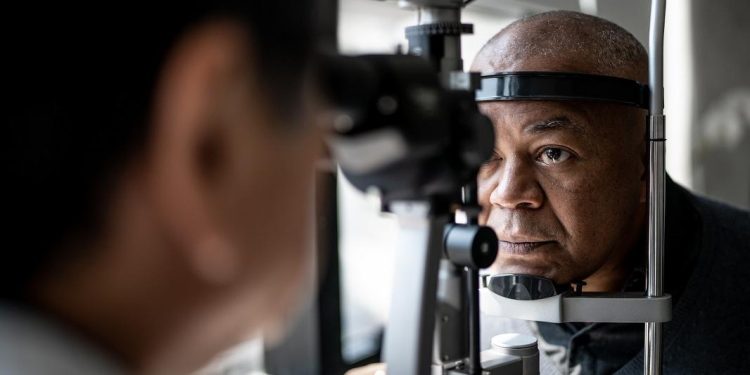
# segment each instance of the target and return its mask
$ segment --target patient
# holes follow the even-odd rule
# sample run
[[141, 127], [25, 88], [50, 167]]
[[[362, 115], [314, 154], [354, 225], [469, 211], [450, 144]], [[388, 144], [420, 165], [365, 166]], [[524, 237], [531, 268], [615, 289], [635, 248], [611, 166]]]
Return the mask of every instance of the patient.
[[[644, 291], [647, 246], [648, 178], [647, 111], [622, 105], [587, 102], [501, 101], [481, 103], [479, 109], [492, 120], [496, 133], [495, 156], [484, 165], [479, 176], [480, 199], [485, 208], [480, 221], [496, 230], [500, 244], [494, 271], [541, 275], [560, 283], [585, 282], [584, 291]], [[736, 299], [747, 300], [750, 288], [743, 275], [750, 262], [750, 213], [698, 197], [667, 179], [667, 192], [665, 292], [673, 295], [673, 320], [664, 326], [664, 373], [739, 373], [749, 365], [744, 349], [750, 330], [744, 320], [750, 312], [750, 306]], [[648, 60], [646, 50], [623, 28], [602, 19], [573, 12], [558, 11], [536, 15], [518, 21], [503, 29], [482, 48], [471, 69], [484, 74], [517, 71], [547, 71], [597, 74], [648, 82]], [[643, 324], [557, 324], [502, 320], [483, 315], [483, 343], [488, 345], [491, 336], [508, 331], [532, 333], [540, 339], [542, 373], [579, 374], [642, 373], [643, 365]]]
[[5, 9], [2, 27], [4, 100], [2, 104], [3, 148], [3, 247], [0, 265], [0, 374], [181, 374], [197, 369], [220, 351], [262, 329], [273, 328], [292, 307], [304, 279], [308, 250], [312, 167], [318, 143], [309, 123], [303, 84], [313, 35], [309, 1], [235, 1], [144, 3], [126, 1], [83, 6], [64, 1], [56, 5], [16, 5]]

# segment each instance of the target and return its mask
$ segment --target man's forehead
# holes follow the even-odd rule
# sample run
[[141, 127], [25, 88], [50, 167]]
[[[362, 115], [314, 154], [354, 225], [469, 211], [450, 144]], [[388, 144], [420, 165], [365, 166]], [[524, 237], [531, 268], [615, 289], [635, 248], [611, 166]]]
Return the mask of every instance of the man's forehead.
[[550, 49], [543, 51], [545, 53], [528, 53], [518, 42], [506, 41], [504, 37], [492, 42], [482, 49], [473, 62], [470, 70], [486, 75], [509, 72], [533, 71], [538, 72], [558, 72], [611, 75], [607, 72], [587, 55], [564, 49]]
[[513, 59], [505, 56], [497, 56], [494, 58], [482, 58], [478, 56], [476, 61], [472, 66], [472, 71], [485, 75], [513, 72], [559, 72], [572, 73], [595, 74], [601, 74], [600, 70], [594, 64], [583, 59], [561, 54], [553, 56], [539, 56]]
[[591, 109], [587, 108], [587, 104], [575, 102], [529, 101], [497, 101], [495, 102], [484, 102], [479, 104], [480, 111], [490, 118], [495, 126], [510, 126], [516, 130], [533, 133], [537, 130], [568, 130], [580, 133], [588, 133], [591, 126]]
[[627, 139], [642, 140], [645, 127], [645, 121], [636, 121], [629, 111], [643, 112], [637, 109], [605, 103], [572, 101], [520, 101], [496, 101], [479, 103], [479, 110], [491, 120], [499, 139], [506, 135], [512, 135], [521, 139], [532, 139], [556, 134], [574, 137], [580, 141], [588, 143], [593, 142], [612, 142], [619, 145]]

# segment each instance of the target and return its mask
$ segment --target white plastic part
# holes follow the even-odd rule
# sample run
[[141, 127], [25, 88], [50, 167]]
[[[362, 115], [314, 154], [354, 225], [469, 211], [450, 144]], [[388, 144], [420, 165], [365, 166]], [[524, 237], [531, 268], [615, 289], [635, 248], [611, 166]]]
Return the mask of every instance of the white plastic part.
[[507, 333], [503, 334], [497, 335], [492, 338], [491, 343], [493, 348], [504, 349], [519, 349], [526, 348], [537, 345], [537, 339], [533, 336], [515, 333]]

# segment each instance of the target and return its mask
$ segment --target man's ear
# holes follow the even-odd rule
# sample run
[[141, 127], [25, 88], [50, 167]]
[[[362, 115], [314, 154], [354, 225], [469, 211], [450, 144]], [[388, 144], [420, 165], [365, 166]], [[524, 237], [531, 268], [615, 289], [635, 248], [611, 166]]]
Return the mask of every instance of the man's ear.
[[241, 28], [227, 21], [214, 21], [192, 30], [179, 41], [166, 60], [156, 88], [151, 120], [152, 130], [147, 148], [148, 192], [160, 231], [165, 234], [168, 245], [176, 250], [194, 275], [206, 282], [214, 284], [230, 282], [239, 272], [237, 259], [240, 255], [231, 242], [216, 203], [217, 185], [227, 158], [224, 145], [228, 138], [225, 112], [235, 110], [227, 105], [226, 95], [236, 96], [237, 86], [245, 83], [249, 67], [247, 39]]

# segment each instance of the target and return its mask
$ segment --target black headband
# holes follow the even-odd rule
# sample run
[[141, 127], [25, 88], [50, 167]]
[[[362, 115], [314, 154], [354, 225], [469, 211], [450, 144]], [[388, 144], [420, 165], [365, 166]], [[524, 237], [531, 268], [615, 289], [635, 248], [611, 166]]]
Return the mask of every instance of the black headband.
[[609, 102], [633, 106], [645, 109], [649, 109], [649, 87], [633, 80], [607, 76], [573, 73], [547, 72], [508, 72], [482, 76], [482, 87], [476, 93], [477, 102], [490, 101], [532, 100], [567, 101], [575, 100]]

